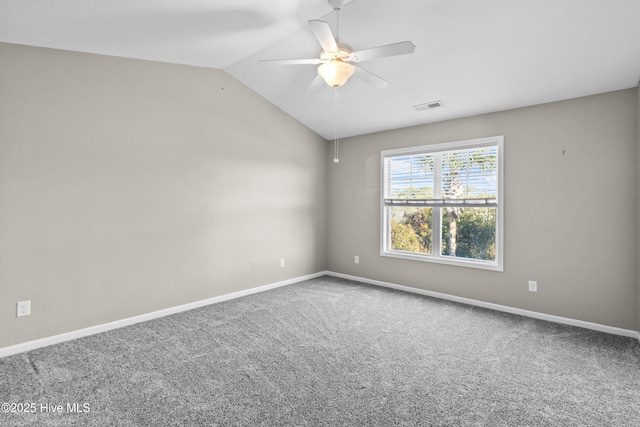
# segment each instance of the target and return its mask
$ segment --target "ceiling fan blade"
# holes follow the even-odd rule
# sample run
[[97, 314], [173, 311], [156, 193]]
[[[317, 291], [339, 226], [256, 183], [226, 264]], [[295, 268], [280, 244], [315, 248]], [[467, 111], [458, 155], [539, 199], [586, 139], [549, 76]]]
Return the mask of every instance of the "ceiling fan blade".
[[312, 20], [308, 22], [309, 27], [319, 42], [322, 47], [324, 51], [331, 52], [337, 52], [338, 48], [337, 44], [330, 27], [329, 24], [323, 21], [316, 20]]
[[310, 59], [290, 59], [268, 60], [259, 60], [257, 64], [270, 65], [306, 65], [304, 64], [315, 65], [320, 64], [324, 62], [319, 58], [314, 58]]
[[305, 90], [305, 92], [311, 92], [316, 90], [326, 84], [323, 78], [318, 74], [317, 73], [314, 79]]
[[388, 85], [388, 81], [387, 81], [376, 75], [366, 70], [359, 66], [354, 66], [355, 71], [354, 76], [356, 77], [377, 89], [383, 89]]
[[401, 55], [415, 53], [415, 45], [409, 41], [405, 41], [387, 45], [375, 47], [351, 53], [351, 60], [354, 62], [362, 62], [380, 58]]

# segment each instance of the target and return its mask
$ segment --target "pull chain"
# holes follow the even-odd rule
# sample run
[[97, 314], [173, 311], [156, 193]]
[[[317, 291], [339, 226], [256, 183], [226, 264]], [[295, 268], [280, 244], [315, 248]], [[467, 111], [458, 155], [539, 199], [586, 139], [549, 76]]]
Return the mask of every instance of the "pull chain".
[[[339, 150], [338, 127], [338, 108], [339, 94], [337, 86], [334, 90], [334, 157], [333, 162], [337, 164], [339, 161]], [[340, 7], [335, 8], [336, 16], [336, 43], [339, 43], [340, 37]]]
[[339, 161], [339, 153], [338, 124], [338, 88], [335, 88], [334, 91], [334, 157], [333, 162], [337, 164]]

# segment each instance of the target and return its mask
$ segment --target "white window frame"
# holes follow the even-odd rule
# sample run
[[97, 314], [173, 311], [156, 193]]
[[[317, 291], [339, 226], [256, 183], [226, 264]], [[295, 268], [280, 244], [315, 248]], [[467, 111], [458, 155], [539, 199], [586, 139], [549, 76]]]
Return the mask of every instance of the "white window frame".
[[[504, 136], [498, 136], [489, 137], [435, 144], [388, 150], [381, 151], [380, 221], [381, 223], [380, 256], [452, 265], [503, 272], [504, 230]], [[441, 207], [433, 207], [432, 224], [434, 248], [433, 254], [424, 254], [390, 249], [391, 233], [385, 200], [385, 187], [387, 183], [385, 177], [385, 158], [416, 154], [424, 154], [464, 149], [480, 148], [481, 147], [497, 147], [497, 181], [498, 185], [496, 203], [496, 261], [490, 261], [453, 257], [440, 254], [441, 248]]]

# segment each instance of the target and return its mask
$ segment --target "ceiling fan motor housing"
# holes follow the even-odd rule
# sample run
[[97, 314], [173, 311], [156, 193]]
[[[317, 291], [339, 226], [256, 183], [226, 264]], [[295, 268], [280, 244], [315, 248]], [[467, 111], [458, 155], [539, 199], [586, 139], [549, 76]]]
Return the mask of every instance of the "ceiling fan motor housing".
[[324, 61], [329, 61], [334, 59], [338, 59], [344, 62], [351, 62], [352, 58], [351, 55], [352, 49], [349, 45], [341, 43], [337, 43], [338, 47], [338, 52], [326, 51], [322, 51], [320, 55], [320, 59]]

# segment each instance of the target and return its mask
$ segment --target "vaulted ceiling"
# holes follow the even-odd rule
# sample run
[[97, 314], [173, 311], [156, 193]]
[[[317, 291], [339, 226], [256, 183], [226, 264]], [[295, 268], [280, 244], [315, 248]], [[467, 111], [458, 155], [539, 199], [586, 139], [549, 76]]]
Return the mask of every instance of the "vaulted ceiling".
[[[379, 59], [360, 64], [367, 70], [390, 82], [385, 89], [376, 89], [355, 78], [339, 89], [337, 105], [335, 90], [326, 85], [306, 91], [316, 74], [315, 65], [259, 66], [259, 59], [315, 58], [322, 50], [306, 22], [312, 19], [325, 20], [336, 34], [336, 14], [325, 0], [0, 0], [0, 41], [13, 43], [223, 69], [264, 97], [327, 139], [333, 139], [335, 130], [343, 137], [561, 100], [637, 86], [640, 73], [640, 0], [347, 0], [340, 12], [339, 38], [356, 50], [408, 40], [416, 44], [415, 54]], [[412, 106], [440, 100], [444, 107], [417, 111]]]

